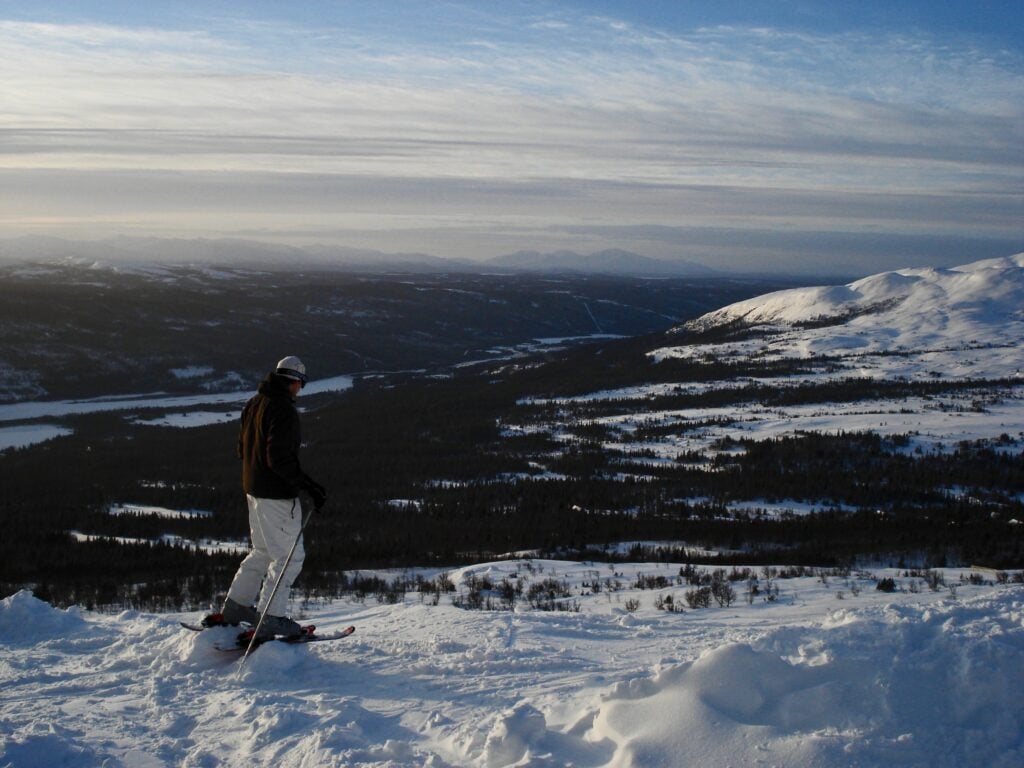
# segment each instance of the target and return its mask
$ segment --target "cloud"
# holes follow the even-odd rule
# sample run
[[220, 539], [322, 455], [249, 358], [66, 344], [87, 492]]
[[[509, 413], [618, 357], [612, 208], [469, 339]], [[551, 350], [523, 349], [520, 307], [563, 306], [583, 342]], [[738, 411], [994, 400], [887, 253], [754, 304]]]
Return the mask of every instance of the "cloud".
[[465, 238], [464, 251], [497, 247], [477, 223], [499, 226], [501, 244], [515, 237], [627, 237], [638, 231], [805, 231], [808, 238], [869, 226], [897, 237], [937, 236], [961, 227], [983, 238], [1008, 238], [1024, 218], [1024, 67], [1018, 54], [921, 36], [810, 35], [765, 28], [714, 27], [683, 34], [561, 11], [524, 17], [458, 7], [424, 33], [422, 16], [399, 20], [390, 28], [354, 13], [350, 23], [306, 27], [262, 20], [209, 22], [190, 30], [91, 24], [0, 22], [0, 178], [7, 190], [5, 226], [40, 220], [78, 222], [91, 211], [101, 220], [135, 221], [138, 226], [246, 229], [254, 219], [276, 220], [271, 229], [304, 232], [316, 216], [330, 217], [323, 231], [365, 233], [396, 229]]

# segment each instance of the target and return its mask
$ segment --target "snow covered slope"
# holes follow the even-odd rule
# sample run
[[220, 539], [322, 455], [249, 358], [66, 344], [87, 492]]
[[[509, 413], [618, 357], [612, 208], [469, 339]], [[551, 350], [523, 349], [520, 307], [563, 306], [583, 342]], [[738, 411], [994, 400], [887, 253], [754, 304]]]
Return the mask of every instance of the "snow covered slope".
[[[760, 355], [793, 357], [898, 355], [907, 365], [870, 362], [895, 375], [931, 375], [936, 372], [974, 378], [999, 378], [1018, 375], [1024, 365], [1018, 347], [1024, 339], [1024, 253], [1005, 258], [985, 260], [950, 269], [905, 269], [871, 276], [844, 286], [793, 289], [769, 294], [721, 308], [683, 326], [684, 330], [705, 331], [724, 326], [755, 328], [764, 335], [733, 344], [715, 345], [716, 356]], [[671, 347], [654, 353], [657, 358], [689, 356], [708, 352], [698, 347]]]
[[1012, 257], [985, 260], [949, 269], [907, 269], [877, 274], [844, 286], [790, 289], [739, 302], [706, 315], [694, 322], [694, 326], [710, 326], [738, 320], [748, 324], [767, 323], [793, 324], [856, 315], [872, 314], [885, 316], [886, 321], [902, 320], [904, 325], [919, 325], [923, 315], [935, 312], [965, 321], [990, 325], [1009, 315], [1021, 320], [1024, 307], [1024, 253]]
[[[541, 612], [521, 604], [513, 611], [465, 611], [446, 602], [432, 607], [411, 594], [395, 605], [338, 602], [310, 610], [312, 621], [328, 631], [354, 622], [357, 634], [343, 641], [300, 647], [272, 644], [257, 650], [238, 678], [238, 657], [212, 648], [232, 631], [220, 628], [197, 634], [179, 628], [176, 617], [128, 612], [112, 616], [57, 610], [22, 591], [0, 602], [0, 765], [156, 768], [160, 766], [417, 766], [764, 766], [1010, 768], [1024, 762], [1024, 586], [960, 583], [961, 572], [946, 570], [936, 592], [897, 571], [778, 579], [779, 597], [678, 613], [655, 609], [656, 599], [686, 590], [674, 578], [678, 564], [601, 565], [532, 560], [486, 564], [450, 574], [458, 585], [467, 576], [563, 581], [579, 603], [579, 612]], [[664, 577], [669, 586], [651, 591], [634, 587], [640, 575]], [[903, 591], [888, 595], [875, 589], [875, 578], [892, 575]], [[595, 593], [594, 580], [608, 585]]]

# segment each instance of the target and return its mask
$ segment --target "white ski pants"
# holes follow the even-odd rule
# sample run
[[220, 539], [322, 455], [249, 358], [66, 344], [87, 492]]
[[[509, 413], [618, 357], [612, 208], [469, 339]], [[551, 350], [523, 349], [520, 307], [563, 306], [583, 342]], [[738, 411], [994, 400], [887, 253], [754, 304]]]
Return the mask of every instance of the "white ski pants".
[[[267, 608], [271, 595], [293, 544], [299, 536], [302, 522], [302, 511], [299, 499], [272, 499], [258, 498], [247, 494], [252, 545], [252, 550], [240, 565], [226, 597], [244, 606], [256, 605], [257, 611], [261, 613]], [[300, 539], [272, 603], [266, 613], [272, 616], [286, 616], [290, 588], [300, 572], [304, 558], [304, 543]]]

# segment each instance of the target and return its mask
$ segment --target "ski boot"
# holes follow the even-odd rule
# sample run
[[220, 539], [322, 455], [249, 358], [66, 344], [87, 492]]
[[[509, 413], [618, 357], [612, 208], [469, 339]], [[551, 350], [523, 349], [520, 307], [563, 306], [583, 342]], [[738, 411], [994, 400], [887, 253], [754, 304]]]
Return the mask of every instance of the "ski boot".
[[243, 623], [254, 625], [258, 622], [259, 616], [254, 608], [242, 605], [229, 598], [225, 602], [221, 612], [208, 615], [201, 622], [202, 626], [207, 628], [217, 626], [236, 626]]

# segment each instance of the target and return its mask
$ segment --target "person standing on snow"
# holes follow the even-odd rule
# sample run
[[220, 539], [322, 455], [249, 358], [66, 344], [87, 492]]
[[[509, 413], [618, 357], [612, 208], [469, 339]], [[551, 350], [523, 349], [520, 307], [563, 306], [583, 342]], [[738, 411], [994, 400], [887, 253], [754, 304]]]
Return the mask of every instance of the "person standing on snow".
[[[227, 594], [220, 616], [207, 617], [203, 624], [237, 624], [245, 622], [255, 626], [263, 612], [267, 613], [260, 631], [261, 636], [301, 634], [300, 624], [285, 616], [290, 588], [300, 572], [305, 554], [301, 539], [302, 513], [299, 492], [304, 491], [310, 495], [318, 511], [326, 500], [326, 490], [302, 471], [298, 455], [301, 442], [300, 419], [294, 403], [307, 380], [305, 365], [296, 356], [287, 356], [266, 377], [243, 410], [238, 441], [238, 454], [242, 462], [242, 478], [248, 506], [252, 549], [240, 565]], [[296, 550], [282, 577], [286, 560], [293, 544]], [[271, 595], [279, 577], [282, 581], [271, 603]]]

